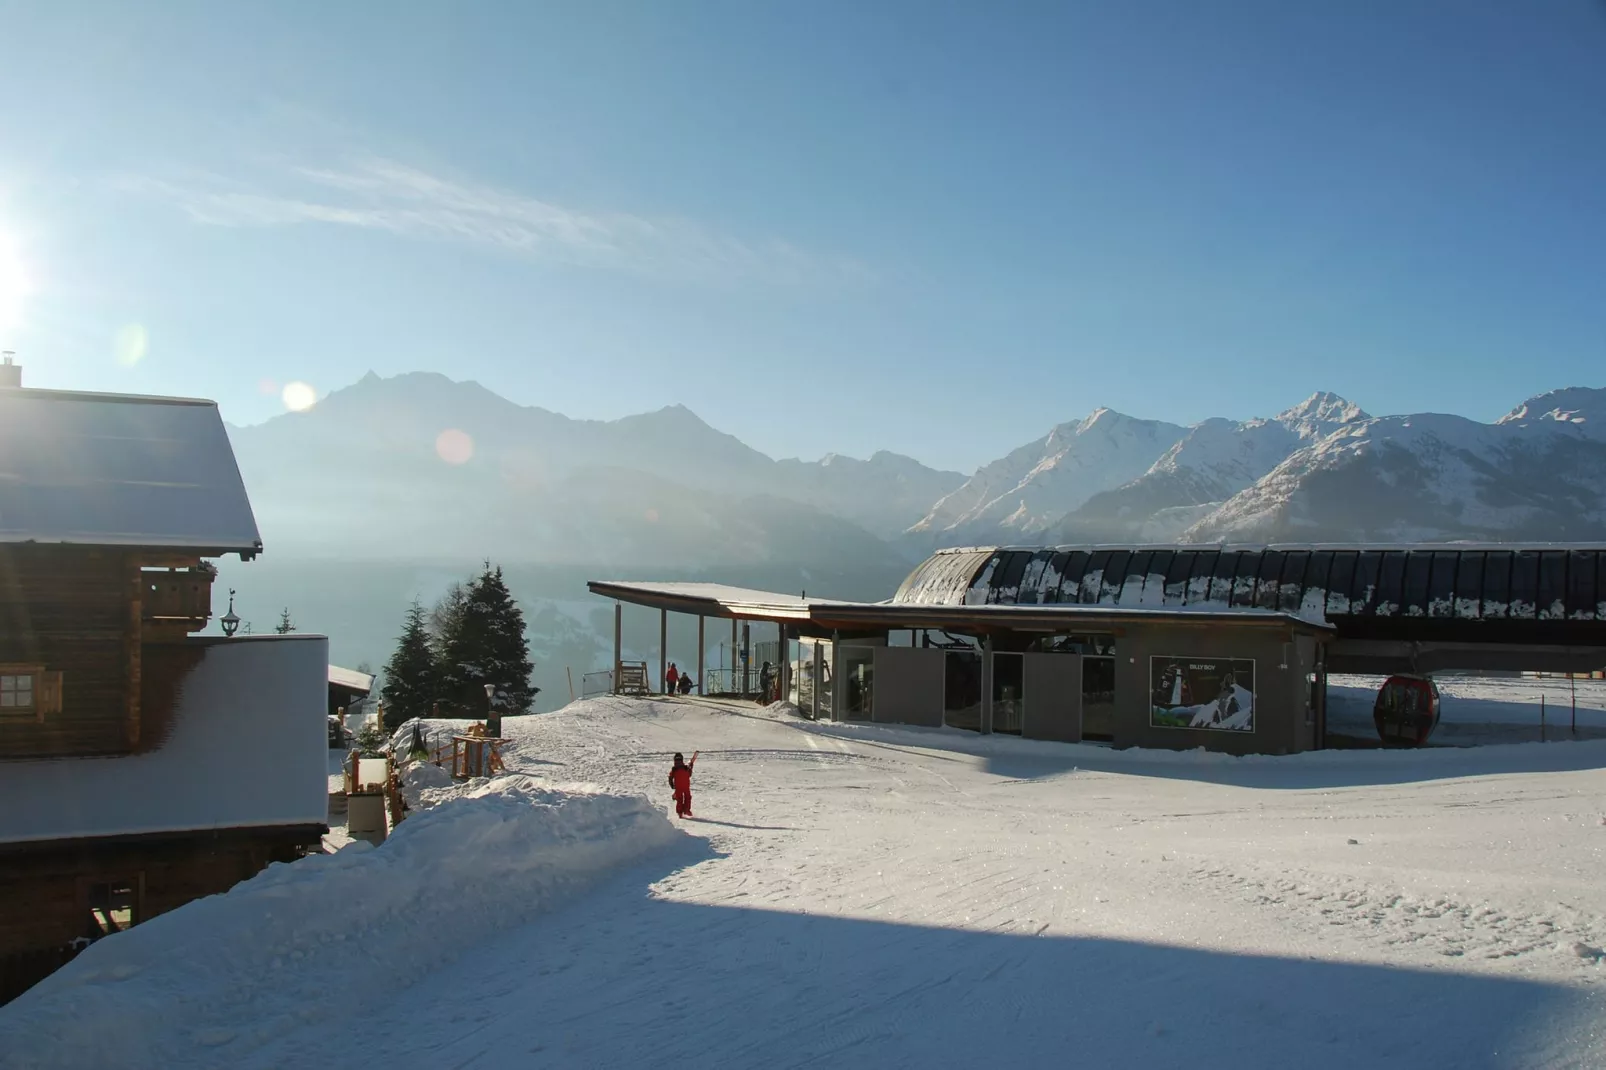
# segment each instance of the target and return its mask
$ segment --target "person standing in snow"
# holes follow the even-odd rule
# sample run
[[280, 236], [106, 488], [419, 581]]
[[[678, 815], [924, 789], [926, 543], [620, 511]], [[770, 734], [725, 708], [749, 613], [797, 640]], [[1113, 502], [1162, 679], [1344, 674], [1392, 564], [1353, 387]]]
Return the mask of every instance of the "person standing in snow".
[[680, 674], [679, 692], [683, 695], [689, 695], [696, 684], [688, 672]]
[[675, 752], [673, 760], [673, 766], [668, 775], [668, 780], [673, 792], [677, 817], [686, 818], [692, 817], [691, 804], [691, 784], [692, 770], [699, 752], [694, 751], [692, 758], [688, 763], [681, 752]]
[[674, 662], [670, 662], [665, 677], [665, 681], [664, 693], [671, 696], [677, 692], [679, 674]]
[[770, 693], [771, 689], [773, 671], [770, 663], [766, 661], [762, 664], [759, 676], [759, 691], [761, 703], [766, 704], [772, 701]]

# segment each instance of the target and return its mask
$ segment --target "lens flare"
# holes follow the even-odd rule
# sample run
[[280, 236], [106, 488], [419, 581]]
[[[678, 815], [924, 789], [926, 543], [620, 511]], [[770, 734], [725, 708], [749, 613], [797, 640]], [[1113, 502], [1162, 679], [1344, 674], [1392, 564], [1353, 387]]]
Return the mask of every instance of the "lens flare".
[[117, 363], [125, 367], [135, 367], [148, 353], [148, 333], [145, 327], [137, 323], [124, 326], [117, 332], [114, 344], [114, 355]]
[[450, 465], [462, 465], [473, 457], [474, 447], [473, 440], [467, 433], [457, 429], [447, 429], [440, 432], [435, 441], [435, 451], [440, 459]]
[[274, 379], [265, 377], [258, 381], [257, 388], [259, 392], [265, 396], [272, 397], [280, 394], [280, 386]]
[[283, 403], [287, 409], [293, 412], [305, 412], [314, 406], [317, 400], [317, 396], [314, 388], [305, 382], [293, 381], [285, 384], [281, 395]]

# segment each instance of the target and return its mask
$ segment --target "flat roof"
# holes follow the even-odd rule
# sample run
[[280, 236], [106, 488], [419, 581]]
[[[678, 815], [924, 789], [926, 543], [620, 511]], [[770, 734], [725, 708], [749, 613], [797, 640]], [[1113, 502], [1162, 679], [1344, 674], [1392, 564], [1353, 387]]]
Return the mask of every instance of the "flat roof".
[[161, 548], [214, 556], [236, 552], [249, 558], [262, 550], [261, 537], [216, 403], [202, 400], [0, 387], [0, 543], [32, 543]]
[[365, 694], [371, 692], [374, 680], [372, 675], [330, 664], [327, 673], [327, 680], [329, 684]]
[[327, 823], [327, 693], [321, 670], [327, 663], [327, 637], [298, 633], [284, 636], [200, 637], [185, 640], [185, 646], [201, 655], [176, 694], [167, 736], [139, 753], [118, 756], [13, 760], [0, 763], [0, 847], [62, 840], [259, 827], [318, 826]]
[[590, 593], [649, 608], [712, 617], [797, 623], [823, 629], [858, 627], [1039, 630], [1061, 627], [1073, 621], [1081, 625], [1137, 623], [1229, 623], [1246, 626], [1296, 626], [1319, 631], [1331, 630], [1329, 625], [1283, 611], [1210, 605], [1129, 607], [1069, 603], [1045, 605], [953, 605], [881, 602], [874, 603], [812, 598], [710, 583], [619, 581], [589, 581]]

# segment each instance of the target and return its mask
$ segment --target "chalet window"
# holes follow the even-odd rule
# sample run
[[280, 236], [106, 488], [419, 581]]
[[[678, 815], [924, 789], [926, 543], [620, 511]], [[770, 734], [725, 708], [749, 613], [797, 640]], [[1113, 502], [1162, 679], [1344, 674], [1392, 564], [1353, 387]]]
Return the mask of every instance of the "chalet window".
[[87, 903], [89, 910], [89, 930], [87, 935], [92, 939], [127, 929], [143, 920], [144, 909], [145, 873], [140, 871], [127, 878], [90, 883], [87, 889]]
[[36, 710], [37, 675], [32, 673], [8, 673], [0, 674], [0, 710], [16, 713], [32, 713]]
[[59, 712], [61, 707], [62, 673], [58, 672], [47, 672], [41, 666], [0, 664], [0, 718], [26, 718], [42, 720], [46, 714]]

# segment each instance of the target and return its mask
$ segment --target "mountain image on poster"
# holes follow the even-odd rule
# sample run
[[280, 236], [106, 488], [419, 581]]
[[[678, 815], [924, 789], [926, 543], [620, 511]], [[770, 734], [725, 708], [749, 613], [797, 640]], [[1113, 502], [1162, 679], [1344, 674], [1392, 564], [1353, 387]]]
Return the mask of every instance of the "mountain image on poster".
[[1254, 732], [1255, 684], [1255, 663], [1252, 659], [1198, 658], [1171, 656], [1151, 656], [1151, 723], [1152, 727]]

